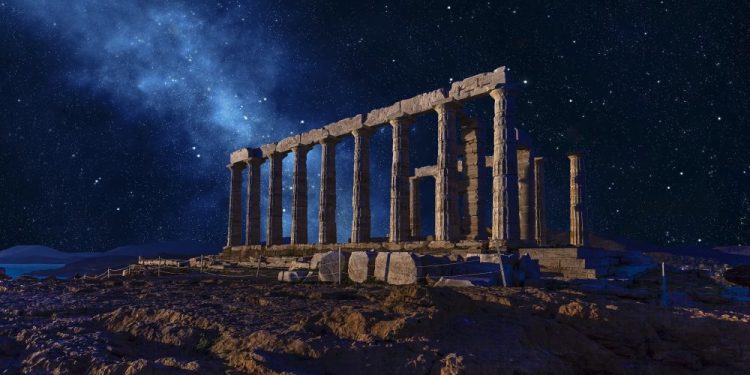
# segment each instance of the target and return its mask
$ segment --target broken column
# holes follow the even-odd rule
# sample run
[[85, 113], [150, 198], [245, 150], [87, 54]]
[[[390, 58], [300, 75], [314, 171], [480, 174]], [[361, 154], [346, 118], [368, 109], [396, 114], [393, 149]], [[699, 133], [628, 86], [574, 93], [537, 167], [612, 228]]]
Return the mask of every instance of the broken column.
[[535, 239], [537, 247], [546, 245], [546, 231], [544, 205], [544, 187], [543, 182], [544, 178], [543, 171], [543, 164], [544, 159], [541, 157], [535, 157], [534, 160], [534, 202], [535, 224]]
[[574, 246], [585, 246], [584, 225], [584, 213], [585, 209], [583, 201], [584, 187], [584, 179], [583, 154], [579, 152], [574, 152], [567, 155], [570, 161], [570, 244]]
[[283, 153], [273, 152], [268, 156], [269, 161], [268, 208], [267, 245], [275, 245], [282, 244], [283, 237], [282, 226], [282, 166], [283, 158], [287, 155]]
[[260, 169], [263, 159], [253, 157], [246, 160], [248, 170], [247, 202], [246, 223], [246, 245], [256, 245], [260, 243], [261, 234], [260, 219], [261, 186], [260, 177]]
[[328, 137], [321, 140], [320, 143], [322, 148], [321, 153], [320, 195], [319, 202], [320, 206], [319, 213], [319, 223], [318, 242], [323, 244], [336, 243], [337, 239], [336, 222], [336, 180], [335, 157], [335, 148], [337, 141], [333, 137]]
[[348, 261], [348, 273], [350, 280], [359, 283], [365, 282], [370, 277], [374, 277], [375, 261], [377, 253], [374, 251], [359, 251], [355, 252], [352, 252]]
[[227, 244], [228, 247], [241, 245], [242, 233], [242, 209], [241, 205], [242, 171], [244, 168], [244, 163], [235, 163], [227, 166], [230, 171], [230, 185], [229, 208]]
[[389, 232], [389, 242], [399, 242], [407, 240], [410, 234], [409, 225], [409, 204], [408, 200], [409, 196], [408, 184], [409, 160], [409, 138], [408, 127], [412, 122], [411, 118], [401, 117], [389, 121], [392, 127], [392, 159], [391, 180], [390, 203]]
[[457, 235], [459, 228], [459, 221], [456, 188], [457, 161], [456, 138], [456, 103], [444, 103], [435, 107], [438, 117], [438, 132], [437, 165], [435, 192], [435, 241], [449, 241], [457, 239]]
[[534, 166], [532, 152], [530, 148], [526, 147], [518, 147], [517, 152], [518, 184], [519, 214], [519, 236], [521, 243], [527, 246], [535, 244], [534, 229], [535, 231], [534, 194], [534, 175], [533, 168]]
[[371, 217], [369, 192], [370, 188], [369, 173], [369, 139], [371, 132], [365, 128], [361, 128], [353, 131], [354, 143], [354, 177], [352, 195], [352, 217], [351, 242], [355, 243], [370, 242], [371, 228]]
[[493, 89], [490, 94], [494, 101], [493, 136], [493, 161], [492, 170], [493, 175], [492, 214], [492, 240], [500, 246], [506, 246], [514, 244], [518, 239], [519, 235], [518, 220], [517, 168], [515, 135], [508, 121], [508, 105], [507, 92], [503, 89]]
[[418, 240], [420, 236], [420, 218], [419, 195], [419, 178], [414, 176], [409, 178], [409, 210], [410, 238], [413, 240]]
[[295, 156], [294, 162], [293, 181], [292, 215], [291, 232], [291, 244], [304, 244], [308, 242], [307, 219], [307, 213], [308, 209], [307, 200], [307, 154], [310, 149], [309, 146], [299, 145], [291, 148]]

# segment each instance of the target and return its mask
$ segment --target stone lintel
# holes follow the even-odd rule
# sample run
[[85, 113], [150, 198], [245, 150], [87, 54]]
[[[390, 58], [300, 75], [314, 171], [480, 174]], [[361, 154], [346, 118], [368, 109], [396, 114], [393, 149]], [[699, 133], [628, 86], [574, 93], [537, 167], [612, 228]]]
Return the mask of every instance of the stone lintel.
[[317, 128], [319, 129], [314, 129], [301, 134], [300, 135], [300, 139], [299, 143], [303, 145], [313, 145], [319, 143], [323, 139], [329, 136], [328, 130], [324, 128]]
[[262, 154], [261, 150], [256, 148], [242, 148], [232, 152], [230, 155], [230, 165], [245, 162], [249, 159], [256, 158], [261, 158]]
[[405, 99], [400, 101], [400, 109], [403, 114], [412, 115], [416, 115], [431, 111], [438, 105], [443, 104], [449, 101], [444, 89], [440, 88], [440, 89], [435, 90], [412, 97], [413, 98]]
[[271, 144], [267, 144], [260, 146], [261, 154], [263, 158], [267, 158], [272, 154], [276, 152], [276, 143], [269, 143]]
[[285, 153], [289, 152], [300, 143], [300, 135], [294, 135], [283, 139], [276, 144], [276, 152]]
[[362, 115], [358, 115], [348, 118], [326, 125], [323, 129], [327, 130], [329, 136], [338, 138], [344, 136], [351, 134], [354, 130], [363, 127]]
[[388, 123], [392, 119], [402, 116], [401, 107], [401, 102], [397, 102], [390, 106], [372, 110], [366, 115], [364, 122], [364, 126], [372, 127]]
[[486, 95], [492, 90], [507, 83], [507, 72], [504, 66], [496, 69], [492, 72], [483, 73], [469, 77], [463, 80], [454, 82], [453, 83], [449, 92], [449, 97], [455, 100], [463, 100], [478, 96]]
[[432, 165], [430, 166], [426, 166], [418, 168], [415, 168], [414, 177], [420, 178], [425, 177], [434, 177], [437, 173], [437, 167], [436, 165]]

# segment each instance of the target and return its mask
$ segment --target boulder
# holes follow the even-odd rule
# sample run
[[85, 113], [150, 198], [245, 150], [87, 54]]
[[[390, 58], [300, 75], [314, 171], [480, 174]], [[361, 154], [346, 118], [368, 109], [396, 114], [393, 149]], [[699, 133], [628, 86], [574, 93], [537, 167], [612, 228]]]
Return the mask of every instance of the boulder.
[[348, 262], [348, 252], [329, 251], [321, 254], [320, 259], [317, 265], [319, 281], [326, 282], [338, 282], [344, 278], [343, 274], [347, 272]]
[[350, 254], [348, 265], [348, 275], [351, 280], [357, 283], [363, 283], [370, 277], [374, 276], [375, 264], [375, 260], [377, 255], [375, 251], [357, 251]]
[[428, 276], [438, 277], [444, 274], [450, 274], [450, 260], [446, 257], [440, 257], [429, 255], [420, 255], [409, 252], [381, 252], [376, 256], [374, 275], [376, 279], [395, 285], [403, 285], [414, 284]]

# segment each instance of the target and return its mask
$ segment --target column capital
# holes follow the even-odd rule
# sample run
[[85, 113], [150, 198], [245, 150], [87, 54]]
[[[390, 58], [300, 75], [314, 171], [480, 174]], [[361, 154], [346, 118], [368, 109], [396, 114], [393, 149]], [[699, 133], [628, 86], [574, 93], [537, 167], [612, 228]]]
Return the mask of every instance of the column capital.
[[312, 145], [308, 145], [298, 144], [296, 145], [291, 147], [290, 150], [296, 154], [301, 153], [305, 154], [312, 149]]
[[318, 141], [319, 144], [324, 145], [324, 144], [329, 145], [333, 145], [337, 144], [340, 140], [337, 138], [329, 135], [322, 138]]
[[263, 158], [257, 157], [251, 157], [246, 159], [245, 158], [244, 163], [248, 166], [259, 165], [263, 163], [264, 162]]
[[392, 126], [406, 126], [410, 125], [414, 122], [414, 118], [410, 116], [403, 116], [392, 119], [390, 119], [389, 122]]
[[374, 132], [374, 128], [363, 127], [362, 128], [358, 128], [353, 130], [351, 134], [356, 137], [360, 136], [363, 137], [367, 137], [371, 136]]
[[463, 106], [460, 102], [451, 100], [451, 101], [444, 102], [436, 105], [434, 108], [435, 111], [439, 113], [443, 113], [448, 110], [452, 110], [455, 111], [462, 108]]
[[245, 166], [246, 168], [246, 163], [243, 161], [239, 162], [237, 162], [226, 165], [226, 166], [229, 170], [240, 171], [244, 170]]

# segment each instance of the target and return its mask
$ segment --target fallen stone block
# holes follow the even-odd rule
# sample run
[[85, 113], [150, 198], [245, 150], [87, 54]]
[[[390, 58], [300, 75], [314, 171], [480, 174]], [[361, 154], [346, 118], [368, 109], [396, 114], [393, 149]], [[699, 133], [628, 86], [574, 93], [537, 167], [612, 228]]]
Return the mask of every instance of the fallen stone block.
[[351, 280], [357, 283], [363, 283], [370, 277], [374, 276], [375, 266], [375, 262], [377, 255], [375, 251], [357, 251], [350, 254], [348, 265], [348, 275]]
[[432, 286], [437, 287], [460, 287], [483, 286], [494, 286], [498, 285], [498, 281], [497, 277], [473, 277], [451, 276], [443, 276]]
[[280, 271], [278, 275], [278, 281], [285, 282], [301, 282], [312, 273], [306, 271]]
[[330, 251], [321, 254], [319, 263], [317, 265], [319, 282], [337, 282], [343, 279], [348, 267], [348, 252]]
[[415, 254], [406, 252], [394, 252], [390, 254], [390, 260], [385, 281], [389, 284], [398, 285], [402, 285], [415, 284], [422, 278], [422, 274], [418, 258]]

